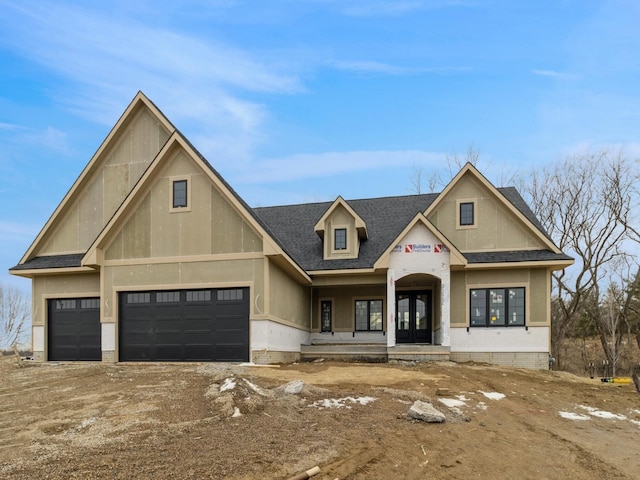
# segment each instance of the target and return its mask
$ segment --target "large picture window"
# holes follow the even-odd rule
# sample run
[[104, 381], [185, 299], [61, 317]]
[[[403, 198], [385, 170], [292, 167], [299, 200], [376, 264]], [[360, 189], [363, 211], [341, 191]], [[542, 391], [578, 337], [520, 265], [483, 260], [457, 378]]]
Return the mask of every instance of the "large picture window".
[[513, 288], [502, 288], [474, 289], [470, 290], [470, 325], [473, 327], [492, 327], [525, 326], [525, 287], [515, 287]]
[[382, 300], [355, 300], [355, 323], [356, 331], [383, 331], [383, 304]]

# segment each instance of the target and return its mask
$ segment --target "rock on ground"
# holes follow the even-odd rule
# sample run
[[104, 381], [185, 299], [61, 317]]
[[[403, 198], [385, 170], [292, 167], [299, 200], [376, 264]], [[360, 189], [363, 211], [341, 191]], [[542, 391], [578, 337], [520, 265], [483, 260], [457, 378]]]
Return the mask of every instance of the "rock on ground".
[[418, 400], [417, 399], [409, 410], [408, 415], [411, 418], [427, 422], [428, 423], [443, 423], [446, 417], [443, 413], [438, 410], [430, 403]]

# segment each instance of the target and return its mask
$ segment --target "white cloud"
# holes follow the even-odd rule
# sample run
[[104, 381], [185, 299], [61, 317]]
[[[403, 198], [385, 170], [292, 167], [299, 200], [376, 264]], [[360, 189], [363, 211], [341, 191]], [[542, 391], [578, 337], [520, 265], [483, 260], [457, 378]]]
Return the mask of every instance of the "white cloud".
[[19, 125], [7, 123], [0, 123], [0, 130], [4, 130], [13, 131], [22, 130], [26, 129], [26, 127]]
[[465, 6], [476, 6], [480, 2], [472, 0], [314, 0], [317, 2], [332, 5], [341, 13], [345, 15], [361, 17], [398, 16], [419, 10], [426, 10]]
[[[265, 117], [265, 108], [257, 102], [239, 98], [238, 91], [263, 93], [292, 94], [301, 92], [303, 88], [297, 77], [271, 65], [241, 49], [212, 38], [203, 38], [140, 22], [109, 10], [90, 10], [58, 3], [45, 5], [28, 1], [12, 7], [12, 21], [0, 22], [7, 30], [0, 38], [2, 42], [64, 78], [68, 86], [55, 92], [55, 100], [72, 112], [91, 121], [112, 125], [136, 91], [142, 90], [159, 105], [176, 124], [193, 138], [207, 134], [210, 143], [227, 146], [223, 153], [237, 155], [230, 161], [246, 160], [259, 138], [258, 131]], [[204, 150], [205, 154], [218, 153]]]
[[553, 70], [533, 69], [532, 73], [539, 76], [549, 77], [557, 79], [571, 79], [576, 78], [575, 75], [559, 72]]
[[33, 239], [40, 229], [36, 225], [6, 221], [0, 221], [0, 239], [5, 240], [29, 240]]
[[445, 155], [441, 153], [431, 152], [406, 150], [408, 151], [366, 151], [330, 152], [315, 154], [299, 154], [277, 159], [268, 159], [257, 161], [251, 168], [238, 178], [237, 183], [273, 183], [312, 178], [328, 177], [361, 171], [372, 171], [378, 169], [397, 167], [405, 167], [420, 164], [427, 164], [439, 167]]

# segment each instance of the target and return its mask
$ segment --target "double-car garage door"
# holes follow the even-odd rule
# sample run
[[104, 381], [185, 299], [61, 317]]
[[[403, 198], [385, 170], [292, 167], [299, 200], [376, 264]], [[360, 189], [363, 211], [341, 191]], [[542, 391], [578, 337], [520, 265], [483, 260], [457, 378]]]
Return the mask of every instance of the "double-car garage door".
[[[249, 361], [249, 289], [245, 288], [162, 291], [122, 292], [119, 298], [119, 361]], [[82, 360], [93, 361], [101, 359], [100, 321], [99, 298], [79, 299], [49, 300], [49, 360]]]
[[119, 340], [120, 361], [249, 361], [249, 288], [234, 288], [232, 289], [211, 289], [133, 292], [120, 293]]

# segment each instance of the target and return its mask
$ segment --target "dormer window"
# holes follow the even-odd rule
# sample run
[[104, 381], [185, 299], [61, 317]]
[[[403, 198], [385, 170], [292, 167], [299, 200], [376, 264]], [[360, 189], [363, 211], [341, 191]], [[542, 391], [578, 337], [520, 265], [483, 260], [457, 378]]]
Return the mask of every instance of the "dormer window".
[[347, 228], [336, 228], [334, 231], [334, 250], [347, 250]]
[[358, 214], [342, 197], [338, 197], [315, 224], [314, 229], [323, 241], [323, 256], [325, 260], [332, 260], [358, 258], [360, 243], [367, 239], [367, 228], [365, 222]]

